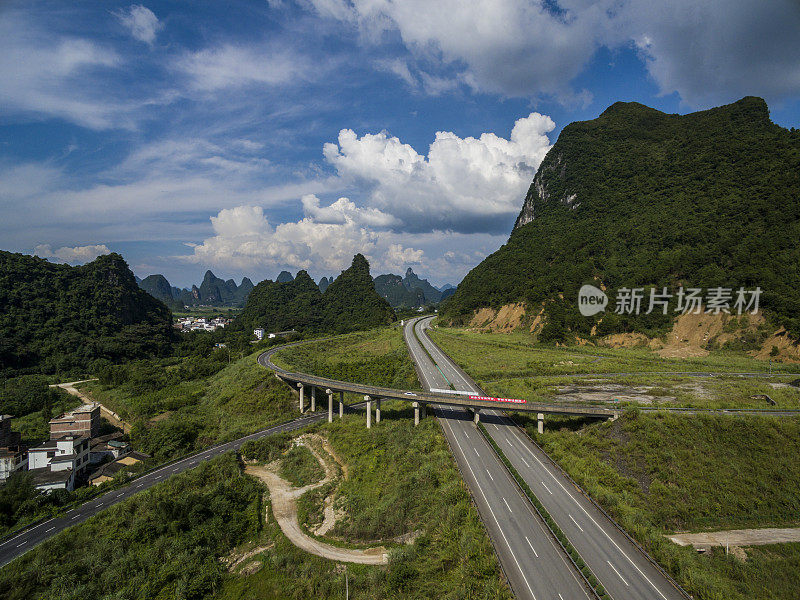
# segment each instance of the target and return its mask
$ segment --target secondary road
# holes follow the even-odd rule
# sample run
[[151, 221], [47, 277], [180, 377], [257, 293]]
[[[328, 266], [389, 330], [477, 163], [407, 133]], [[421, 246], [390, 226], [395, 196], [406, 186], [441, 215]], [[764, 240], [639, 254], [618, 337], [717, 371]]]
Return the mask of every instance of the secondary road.
[[281, 432], [292, 431], [326, 419], [327, 412], [318, 412], [311, 415], [299, 418], [289, 422], [274, 426], [230, 442], [211, 447], [196, 454], [158, 468], [134, 480], [127, 485], [89, 501], [69, 511], [62, 516], [50, 519], [24, 531], [0, 543], [0, 568], [39, 544], [69, 527], [81, 523], [105, 509], [168, 479], [172, 475], [183, 472], [196, 466], [200, 463], [232, 450], [238, 450], [246, 441], [258, 439]]
[[[592, 597], [580, 576], [502, 464], [490, 445], [475, 427], [467, 410], [462, 407], [433, 405], [433, 409], [440, 422], [460, 470], [486, 527], [506, 576], [516, 597], [535, 600], [569, 600], [588, 599]], [[441, 389], [449, 387], [444, 376], [430, 360], [414, 335], [415, 318], [405, 325], [404, 335], [422, 383], [426, 389]]]
[[[590, 501], [538, 446], [531, 441], [505, 414], [496, 410], [481, 410], [481, 418], [489, 434], [550, 514], [609, 594], [617, 600], [683, 600], [687, 598], [610, 519]], [[486, 395], [466, 373], [438, 348], [425, 331], [429, 327], [432, 317], [415, 321], [417, 337], [435, 362], [435, 366], [427, 365], [425, 369], [435, 368], [457, 391], [472, 392], [479, 395]], [[412, 356], [416, 362], [421, 353], [412, 351]]]

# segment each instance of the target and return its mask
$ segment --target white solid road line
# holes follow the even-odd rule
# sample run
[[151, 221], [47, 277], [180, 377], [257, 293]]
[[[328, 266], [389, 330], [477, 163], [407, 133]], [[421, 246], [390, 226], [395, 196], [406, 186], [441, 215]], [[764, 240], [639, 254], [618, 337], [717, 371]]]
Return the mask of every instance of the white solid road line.
[[22, 532], [11, 538], [3, 542], [0, 546], [1, 547], [12, 542], [17, 539], [23, 536], [28, 534], [39, 527], [40, 527], [49, 523], [54, 519], [52, 518], [46, 521], [35, 526]]
[[531, 542], [527, 536], [525, 536], [525, 538], [529, 546], [534, 554], [536, 558], [538, 558], [538, 554], [533, 546]]
[[624, 579], [620, 573], [609, 560], [606, 561], [623, 582], [626, 586], [630, 587], [629, 586], [628, 582]]
[[583, 531], [583, 529], [582, 528], [572, 516], [571, 514], [568, 514], [569, 517], [573, 522], [579, 529], [582, 533]]
[[[559, 480], [536, 456], [531, 448], [525, 445], [531, 455], [545, 470], [562, 489], [575, 503], [593, 523], [614, 546], [629, 562], [660, 596], [663, 600], [668, 600], [664, 594], [660, 590], [639, 567], [595, 520], [573, 496]], [[518, 433], [514, 428], [514, 436]]]
[[[476, 485], [480, 492], [508, 548], [510, 553], [516, 564], [524, 580], [533, 600], [537, 600], [527, 579], [525, 572], [520, 565], [514, 552], [488, 500], [481, 486]], [[475, 481], [479, 482], [472, 468], [471, 464], [467, 461], [463, 450], [457, 438], [452, 432], [452, 428], [447, 420], [444, 420], [451, 432], [453, 438], [456, 442]]]

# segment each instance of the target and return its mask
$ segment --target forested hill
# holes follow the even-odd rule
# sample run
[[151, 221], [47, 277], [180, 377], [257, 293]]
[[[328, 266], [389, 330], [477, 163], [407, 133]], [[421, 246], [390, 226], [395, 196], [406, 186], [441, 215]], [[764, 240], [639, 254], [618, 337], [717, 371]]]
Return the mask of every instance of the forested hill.
[[319, 308], [320, 324], [325, 332], [342, 333], [387, 325], [395, 320], [395, 313], [387, 301], [378, 294], [374, 287], [373, 280], [370, 274], [369, 263], [361, 253], [355, 255], [351, 266], [340, 274], [328, 287], [324, 293]]
[[277, 281], [265, 280], [258, 284], [249, 295], [245, 308], [230, 326], [230, 330], [251, 332], [257, 328], [263, 328], [271, 332], [296, 329], [305, 333], [340, 333], [370, 328], [390, 323], [394, 320], [394, 312], [387, 302], [377, 294], [373, 285], [368, 262], [359, 254], [354, 257], [352, 265], [333, 280], [323, 293], [305, 271], [300, 271], [293, 280]]
[[[762, 287], [762, 305], [771, 310], [775, 319], [797, 335], [800, 325], [800, 131], [783, 129], [771, 122], [765, 101], [750, 96], [732, 104], [683, 116], [666, 114], [637, 103], [615, 103], [594, 120], [567, 125], [535, 175], [509, 242], [471, 271], [441, 311], [445, 319], [460, 323], [468, 321], [476, 309], [523, 301], [537, 312], [544, 302], [547, 320], [558, 326], [552, 337], [559, 338], [566, 330], [586, 334], [601, 318], [582, 318], [577, 313], [577, 292], [583, 283], [603, 284], [613, 291], [624, 286], [713, 287]], [[599, 332], [664, 328], [667, 317], [619, 318], [607, 312]]]
[[166, 278], [160, 274], [150, 275], [141, 280], [136, 279], [140, 287], [175, 310], [181, 310], [186, 306], [193, 306], [203, 304], [219, 306], [244, 306], [247, 297], [254, 287], [250, 279], [245, 277], [239, 287], [232, 278], [226, 281], [216, 276], [208, 269], [199, 288], [195, 284], [189, 289], [181, 289], [170, 285]]
[[91, 369], [94, 362], [101, 358], [116, 362], [132, 358], [168, 354], [173, 336], [170, 311], [165, 305], [140, 289], [123, 258], [115, 253], [99, 257], [91, 262], [79, 267], [51, 263], [38, 257], [0, 251], [0, 375], [28, 372], [52, 373]]

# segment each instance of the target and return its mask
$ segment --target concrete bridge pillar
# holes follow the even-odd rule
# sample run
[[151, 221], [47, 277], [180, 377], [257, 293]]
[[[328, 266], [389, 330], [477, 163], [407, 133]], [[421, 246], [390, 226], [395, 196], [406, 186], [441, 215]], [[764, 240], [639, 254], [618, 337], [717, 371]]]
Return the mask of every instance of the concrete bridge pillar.
[[333, 420], [333, 391], [330, 389], [326, 389], [326, 393], [328, 396], [328, 421], [330, 424]]
[[414, 425], [415, 427], [419, 425], [420, 419], [420, 412], [419, 403], [417, 402], [413, 402], [412, 405], [414, 409]]
[[366, 425], [367, 429], [371, 428], [372, 406], [371, 399], [369, 395], [365, 395], [364, 398], [366, 402]]
[[301, 383], [297, 383], [297, 386], [299, 390], [299, 408], [301, 415], [304, 411], [304, 385]]
[[344, 408], [344, 392], [340, 390], [339, 395], [339, 419], [343, 418]]
[[379, 398], [377, 399], [376, 400], [376, 407], [375, 422], [376, 424], [380, 423], [381, 417], [381, 399]]
[[543, 434], [544, 428], [544, 414], [542, 413], [538, 413], [537, 416], [537, 429], [539, 434]]
[[311, 407], [310, 409], [312, 413], [316, 411], [316, 390], [317, 390], [316, 386], [312, 386], [311, 389]]
[[476, 427], [480, 420], [480, 410], [479, 408], [475, 408], [473, 409], [474, 415], [474, 425], [475, 423]]

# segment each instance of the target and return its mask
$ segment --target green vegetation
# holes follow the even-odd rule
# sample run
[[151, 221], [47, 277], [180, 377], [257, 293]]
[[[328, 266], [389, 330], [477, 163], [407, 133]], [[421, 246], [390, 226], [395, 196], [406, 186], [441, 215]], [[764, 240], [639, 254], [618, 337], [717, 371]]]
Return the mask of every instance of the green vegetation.
[[251, 460], [255, 460], [262, 463], [269, 463], [281, 457], [289, 448], [293, 439], [291, 434], [287, 433], [280, 433], [254, 440], [249, 440], [242, 445], [240, 452], [244, 459]]
[[[368, 431], [364, 426], [363, 415], [350, 415], [313, 428], [328, 439], [335, 452], [347, 466], [349, 477], [342, 481], [335, 504], [346, 512], [327, 539], [329, 543], [359, 547], [379, 540], [393, 550], [388, 569], [348, 564], [350, 598], [439, 598], [458, 600], [465, 598], [509, 599], [510, 593], [501, 582], [497, 560], [454, 463], [436, 419], [425, 419], [414, 429], [411, 409], [402, 402], [384, 402], [381, 423]], [[315, 373], [332, 375], [353, 374], [356, 380], [382, 385], [418, 386], [398, 328], [348, 335], [339, 339], [294, 347], [281, 352], [283, 363]], [[331, 562], [308, 555], [289, 544], [272, 521], [265, 528], [265, 535], [274, 546], [260, 556], [265, 566], [254, 575], [230, 578], [219, 596], [220, 600], [340, 598], [344, 591], [344, 574]], [[249, 443], [242, 449], [244, 456], [270, 462], [286, 452], [290, 444], [288, 436], [279, 439], [272, 437]], [[319, 522], [322, 516], [322, 501], [335, 485], [331, 484], [305, 494], [298, 502], [300, 523]], [[410, 546], [391, 541], [397, 536], [414, 532], [421, 534]], [[380, 368], [381, 356], [389, 365]], [[396, 368], [402, 356], [404, 368]]]
[[[167, 598], [231, 600], [340, 599], [345, 586], [342, 565], [307, 554], [287, 541], [272, 517], [264, 522], [264, 493], [254, 478], [242, 477], [240, 465], [228, 454], [132, 498], [50, 540], [0, 572], [0, 596], [11, 599], [126, 598], [161, 600]], [[410, 409], [401, 402], [385, 402], [381, 424], [366, 431], [362, 415], [348, 415], [334, 423], [315, 426], [347, 465], [348, 476], [339, 487], [337, 505], [346, 511], [331, 534], [333, 544], [374, 545], [375, 539], [392, 549], [388, 566], [346, 565], [350, 598], [367, 600], [441, 598], [451, 600], [467, 598], [510, 599], [511, 594], [502, 582], [498, 562], [435, 419], [426, 419], [415, 429]], [[200, 411], [224, 389], [246, 399], [256, 393], [251, 386], [250, 371], [241, 360], [205, 378], [206, 396], [192, 410]], [[295, 465], [310, 465], [310, 454], [294, 454], [289, 433], [245, 443], [242, 456], [269, 462], [280, 459], [286, 468], [302, 472]], [[386, 330], [365, 341], [350, 355], [376, 361], [382, 348], [391, 356], [401, 335], [398, 330]], [[311, 520], [330, 486], [301, 498], [301, 518]], [[228, 572], [220, 557], [241, 556], [252, 547], [256, 552], [242, 567]], [[114, 397], [122, 404], [146, 406], [143, 395], [120, 393]], [[111, 394], [129, 385], [128, 381], [106, 390], [96, 384], [97, 393]], [[411, 533], [418, 534], [412, 544], [399, 543], [394, 537]], [[261, 369], [261, 384], [277, 380], [265, 376]], [[298, 484], [313, 480], [318, 474], [307, 476]], [[392, 369], [386, 369], [386, 377], [395, 378]], [[334, 357], [344, 349], [333, 346]]]
[[239, 464], [232, 454], [226, 454], [108, 509], [81, 525], [70, 529], [47, 541], [5, 567], [0, 571], [0, 596], [8, 600], [63, 600], [79, 598], [163, 599], [168, 598], [196, 599], [210, 598], [228, 576], [218, 558], [256, 532], [261, 526], [262, 488], [257, 481], [242, 474]]
[[[614, 422], [592, 424], [570, 419], [548, 419], [544, 435], [536, 434], [536, 421], [521, 415], [515, 416], [544, 449], [690, 592], [700, 599], [788, 599], [797, 597], [797, 544], [773, 554], [762, 547], [748, 552], [755, 559], [744, 562], [716, 551], [704, 556], [666, 540], [664, 534], [672, 531], [796, 525], [800, 502], [800, 466], [796, 459], [800, 446], [800, 419], [780, 419], [761, 417], [646, 415], [632, 411]], [[775, 585], [765, 585], [763, 568], [768, 564], [778, 573]]]
[[199, 288], [193, 285], [191, 289], [181, 289], [170, 285], [167, 279], [161, 274], [149, 275], [142, 280], [138, 281], [139, 286], [155, 298], [159, 299], [176, 312], [181, 312], [185, 307], [196, 307], [200, 305], [226, 307], [240, 307], [244, 305], [248, 295], [254, 287], [250, 279], [245, 277], [239, 287], [232, 278], [226, 281], [216, 277], [210, 270], [205, 273], [203, 281]]
[[49, 438], [49, 420], [80, 403], [78, 399], [57, 388], [49, 387], [50, 380], [46, 376], [36, 375], [27, 375], [6, 379], [0, 379], [0, 414], [13, 415], [12, 429], [21, 433], [23, 443], [30, 445]]
[[111, 253], [79, 267], [51, 263], [36, 257], [0, 251], [0, 336], [0, 376], [27, 373], [81, 373], [103, 361], [118, 362], [138, 357], [167, 355], [174, 337], [169, 309], [138, 287], [133, 275], [120, 255]]
[[[609, 400], [615, 399], [614, 389], [618, 387], [623, 405], [688, 406], [707, 408], [771, 408], [764, 399], [750, 397], [768, 394], [779, 407], [800, 409], [800, 389], [779, 383], [790, 381], [788, 377], [768, 378], [769, 369], [776, 374], [800, 373], [800, 365], [776, 363], [771, 366], [740, 351], [714, 350], [707, 357], [678, 359], [662, 358], [648, 348], [613, 349], [590, 346], [554, 346], [537, 343], [532, 335], [520, 332], [511, 334], [470, 332], [466, 330], [435, 328], [429, 332], [433, 340], [452, 357], [490, 394], [505, 397], [517, 397], [532, 401], [550, 401], [563, 399], [562, 394], [571, 389], [572, 402], [592, 402], [590, 392], [606, 389]], [[698, 378], [683, 376], [682, 372], [732, 372], [765, 373], [763, 378], [744, 378], [733, 376]], [[587, 400], [574, 400], [585, 396]]]
[[353, 333], [333, 339], [320, 341], [288, 348], [280, 351], [273, 357], [275, 363], [288, 370], [307, 373], [340, 380], [404, 389], [420, 389], [414, 368], [399, 329], [387, 328], [365, 332]]
[[229, 327], [232, 331], [244, 331], [250, 334], [257, 328], [264, 328], [270, 331], [285, 331], [293, 329], [305, 330], [315, 329], [317, 324], [314, 312], [322, 297], [318, 287], [305, 271], [300, 271], [294, 280], [285, 282], [261, 281], [252, 291], [243, 310]]
[[397, 308], [413, 308], [426, 305], [425, 295], [422, 289], [418, 288], [410, 289], [405, 286], [401, 276], [392, 274], [384, 274], [375, 278], [374, 285], [376, 290], [381, 297], [386, 299], [391, 306]]
[[615, 103], [595, 120], [573, 123], [564, 128], [538, 170], [516, 226], [507, 243], [470, 272], [441, 310], [443, 318], [460, 324], [468, 321], [475, 309], [523, 301], [536, 313], [543, 303], [547, 317], [541, 340], [551, 341], [590, 336], [593, 325], [598, 335], [629, 330], [657, 336], [668, 329], [671, 318], [656, 311], [649, 315], [621, 316], [608, 312], [588, 319], [577, 312], [577, 290], [585, 283], [603, 284], [613, 291], [625, 287], [702, 287], [762, 288], [762, 305], [795, 336], [800, 335], [800, 216], [800, 134], [772, 124], [766, 104], [762, 99], [749, 97], [726, 106], [682, 116], [665, 114], [637, 103]]
[[286, 454], [281, 461], [280, 471], [280, 475], [296, 487], [302, 487], [320, 481], [325, 475], [325, 471], [316, 458], [306, 446], [293, 446]]
[[399, 308], [414, 308], [426, 305], [438, 304], [442, 298], [442, 293], [431, 285], [427, 279], [420, 279], [409, 267], [404, 277], [392, 274], [381, 275], [375, 278], [374, 286], [379, 295], [387, 300], [392, 307]]
[[232, 440], [292, 417], [295, 405], [291, 391], [256, 362], [257, 352], [229, 363], [226, 349], [220, 349], [207, 358], [194, 356], [158, 362], [140, 362], [107, 369], [100, 373], [100, 381], [85, 384], [82, 389], [132, 423], [131, 440], [135, 448], [152, 455], [158, 461], [166, 460], [213, 444]]
[[[498, 564], [488, 538], [458, 473], [436, 419], [426, 419], [414, 429], [411, 411], [401, 402], [385, 402], [381, 424], [368, 430], [364, 426], [363, 415], [346, 415], [344, 419], [314, 427], [315, 431], [327, 437], [334, 450], [347, 466], [349, 477], [341, 482], [336, 503], [344, 512], [327, 541], [337, 545], [358, 546], [382, 544], [392, 549], [388, 568], [352, 564], [347, 566], [350, 598], [357, 599], [485, 598], [490, 599], [510, 598], [510, 591], [502, 584]], [[342, 569], [334, 563], [302, 552], [288, 542], [272, 520], [264, 528], [263, 537], [256, 543], [270, 547], [259, 556], [264, 566], [254, 575], [229, 577], [217, 599], [222, 600], [302, 599], [313, 598], [337, 600], [343, 596], [345, 584]], [[333, 486], [327, 486], [307, 493], [299, 502], [301, 521], [321, 519], [321, 503]], [[413, 532], [420, 534], [412, 544], [400, 544], [392, 538]]]
[[369, 264], [360, 253], [353, 258], [352, 266], [343, 272], [321, 293], [318, 286], [305, 271], [300, 271], [292, 281], [274, 282], [268, 279], [258, 284], [251, 293], [243, 311], [230, 326], [231, 330], [251, 333], [255, 328], [263, 328], [269, 331], [284, 331], [294, 329], [307, 333], [343, 333], [387, 325], [395, 320], [394, 313], [386, 300], [380, 297], [375, 290], [369, 271]]

